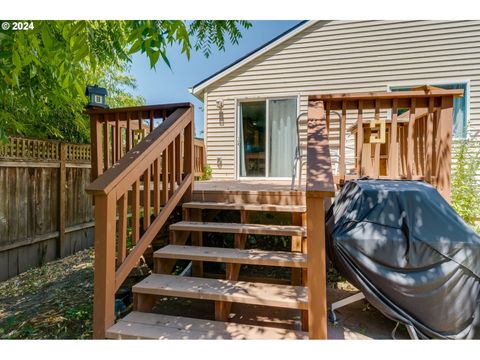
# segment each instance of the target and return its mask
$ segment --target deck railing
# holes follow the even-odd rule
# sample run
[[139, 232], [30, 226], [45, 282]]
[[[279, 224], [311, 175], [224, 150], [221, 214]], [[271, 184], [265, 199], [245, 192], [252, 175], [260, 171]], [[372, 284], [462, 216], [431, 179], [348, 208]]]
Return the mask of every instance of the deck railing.
[[203, 139], [195, 139], [194, 144], [194, 173], [195, 177], [201, 177], [204, 173], [204, 169], [206, 165], [206, 154], [205, 147]]
[[124, 156], [133, 147], [149, 134], [175, 111], [180, 107], [189, 107], [190, 103], [178, 103], [174, 104], [168, 104], [112, 109], [98, 109], [88, 110], [90, 117], [92, 151], [92, 180], [94, 180]]
[[[364, 176], [376, 178], [403, 179], [423, 179], [435, 185], [445, 198], [449, 199], [450, 191], [452, 120], [453, 97], [463, 95], [463, 90], [447, 90], [425, 87], [420, 90], [398, 92], [336, 94], [313, 96], [309, 97], [307, 140], [307, 171], [306, 190], [307, 220], [307, 250], [309, 255], [307, 259], [308, 314], [309, 334], [310, 339], [327, 339], [326, 271], [325, 234], [325, 208], [330, 199], [335, 196], [336, 185], [340, 186], [347, 180]], [[346, 166], [346, 146], [347, 112], [353, 112], [356, 118], [356, 139], [355, 171], [347, 175]], [[331, 138], [331, 111], [341, 111], [338, 133], [339, 160], [337, 174], [333, 175], [330, 148], [335, 139]], [[381, 175], [381, 145], [388, 148], [385, 175]], [[386, 137], [386, 119], [382, 125], [381, 116], [385, 116], [386, 110], [391, 113], [390, 130]], [[371, 120], [368, 139], [364, 139], [364, 123], [370, 116]], [[406, 109], [406, 114], [398, 115], [398, 109]], [[369, 152], [365, 157], [363, 151]]]
[[[334, 177], [336, 185], [341, 185], [347, 180], [367, 176], [374, 178], [401, 179], [415, 179], [424, 180], [433, 184], [447, 200], [450, 195], [450, 185], [453, 100], [455, 96], [463, 96], [463, 89], [445, 90], [426, 86], [418, 90], [397, 92], [385, 92], [334, 94], [311, 96], [309, 101], [322, 101], [325, 111], [327, 133], [331, 133], [331, 111], [340, 111], [338, 146], [339, 150], [338, 170]], [[348, 171], [346, 167], [346, 142], [347, 122], [350, 118], [356, 127], [354, 168]], [[365, 134], [364, 124], [369, 124], [369, 133]], [[406, 114], [398, 115], [399, 111], [406, 111]], [[384, 129], [388, 128], [387, 137]], [[386, 155], [382, 155], [384, 149]]]
[[[95, 338], [105, 338], [105, 332], [114, 322], [115, 294], [165, 223], [173, 210], [183, 199], [187, 200], [191, 198], [194, 177], [193, 170], [194, 135], [193, 108], [190, 104], [180, 104], [172, 112], [170, 107], [165, 120], [125, 154], [114, 152], [120, 159], [112, 167], [108, 155], [104, 164], [106, 171], [87, 187], [87, 191], [95, 195], [95, 256], [93, 330]], [[127, 232], [127, 212], [131, 212], [130, 224], [131, 234], [129, 240]], [[127, 253], [127, 240], [131, 241], [133, 248]], [[108, 145], [103, 154], [111, 153], [112, 148]], [[95, 127], [103, 122], [99, 120], [94, 122]], [[100, 145], [103, 138], [97, 133]], [[141, 226], [141, 208], [143, 212], [143, 220]], [[153, 196], [153, 210], [150, 202]], [[113, 119], [120, 118], [114, 113]], [[133, 144], [129, 143], [127, 149]]]

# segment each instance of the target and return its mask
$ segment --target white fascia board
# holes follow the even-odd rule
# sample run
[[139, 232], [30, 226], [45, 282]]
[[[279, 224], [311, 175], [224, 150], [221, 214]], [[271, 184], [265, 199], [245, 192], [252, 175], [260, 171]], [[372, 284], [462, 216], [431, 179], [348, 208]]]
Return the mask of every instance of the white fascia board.
[[288, 33], [284, 36], [269, 44], [255, 52], [241, 61], [227, 68], [223, 71], [219, 73], [215, 76], [201, 83], [195, 87], [189, 88], [189, 92], [201, 100], [202, 100], [202, 91], [207, 87], [213, 83], [217, 81], [223, 77], [231, 73], [253, 60], [275, 47], [291, 38], [301, 32], [320, 21], [321, 20], [311, 20], [306, 22], [302, 25], [292, 31]]

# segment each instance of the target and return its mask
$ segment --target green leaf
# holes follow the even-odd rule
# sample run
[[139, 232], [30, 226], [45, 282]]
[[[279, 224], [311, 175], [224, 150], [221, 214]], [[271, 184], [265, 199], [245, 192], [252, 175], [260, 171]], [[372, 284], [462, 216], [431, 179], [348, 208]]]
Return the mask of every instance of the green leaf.
[[77, 81], [75, 81], [74, 84], [75, 87], [78, 93], [78, 94], [83, 95], [85, 91], [85, 88]]
[[161, 52], [159, 51], [151, 51], [149, 55], [150, 63], [150, 67], [153, 68], [155, 67], [156, 63], [157, 63]]
[[53, 46], [53, 41], [49, 32], [48, 25], [47, 26], [46, 24], [42, 26], [41, 33], [42, 40], [44, 45], [47, 49], [51, 49]]
[[131, 54], [138, 52], [141, 49], [144, 42], [142, 38], [140, 38], [131, 46], [128, 53]]
[[168, 67], [171, 69], [171, 66], [169, 61], [166, 55], [165, 51], [161, 51], [160, 53], [162, 57], [162, 58]]
[[30, 68], [30, 78], [36, 77], [35, 76], [37, 73], [37, 69], [35, 65], [32, 65]]
[[17, 69], [21, 68], [22, 65], [21, 60], [17, 52], [15, 50], [12, 55], [12, 60], [13, 64]]

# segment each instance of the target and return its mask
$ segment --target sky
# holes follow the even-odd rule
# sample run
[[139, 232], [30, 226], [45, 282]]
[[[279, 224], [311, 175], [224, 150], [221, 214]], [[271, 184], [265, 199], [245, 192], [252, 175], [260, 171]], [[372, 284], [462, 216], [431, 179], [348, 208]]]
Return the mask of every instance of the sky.
[[145, 54], [135, 54], [133, 58], [131, 73], [137, 80], [137, 88], [133, 93], [144, 96], [148, 105], [155, 104], [182, 102], [192, 102], [195, 107], [196, 137], [203, 137], [203, 103], [188, 92], [189, 88], [267, 42], [300, 22], [298, 21], [268, 20], [270, 21], [251, 21], [252, 27], [241, 31], [243, 36], [238, 45], [227, 44], [225, 51], [214, 50], [208, 59], [200, 53], [193, 52], [189, 61], [184, 54], [181, 54], [178, 47], [172, 47], [167, 53], [171, 65], [171, 69], [165, 64], [159, 61], [155, 69], [150, 69], [149, 62]]

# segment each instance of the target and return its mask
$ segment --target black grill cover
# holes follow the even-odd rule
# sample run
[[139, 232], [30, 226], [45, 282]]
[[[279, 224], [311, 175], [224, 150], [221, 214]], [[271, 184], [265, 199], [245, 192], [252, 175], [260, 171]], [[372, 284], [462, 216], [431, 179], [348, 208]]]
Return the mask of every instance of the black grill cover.
[[421, 338], [480, 339], [480, 238], [463, 220], [431, 185], [417, 181], [367, 180], [357, 180], [346, 183], [327, 214], [327, 246], [328, 256], [340, 273], [363, 292], [369, 302], [386, 316], [405, 325], [413, 325]]

